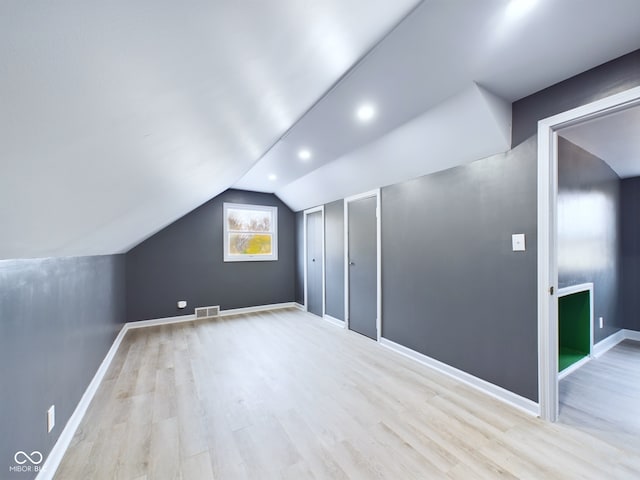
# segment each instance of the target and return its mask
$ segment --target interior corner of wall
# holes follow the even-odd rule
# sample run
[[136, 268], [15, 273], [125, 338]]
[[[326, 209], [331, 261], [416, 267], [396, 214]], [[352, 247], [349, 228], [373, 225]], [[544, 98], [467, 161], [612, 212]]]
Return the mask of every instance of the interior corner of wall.
[[489, 111], [491, 116], [494, 120], [496, 128], [504, 141], [505, 151], [511, 149], [512, 137], [512, 103], [494, 93], [481, 84], [474, 82], [478, 92]]

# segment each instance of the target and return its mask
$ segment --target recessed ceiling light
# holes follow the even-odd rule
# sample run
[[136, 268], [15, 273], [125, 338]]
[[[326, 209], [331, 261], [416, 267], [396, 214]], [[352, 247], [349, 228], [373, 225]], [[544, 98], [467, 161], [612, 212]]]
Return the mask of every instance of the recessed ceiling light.
[[359, 120], [363, 122], [367, 122], [374, 118], [376, 113], [375, 109], [373, 105], [367, 103], [359, 106], [356, 112], [356, 115]]
[[537, 2], [537, 0], [511, 0], [507, 8], [507, 12], [508, 16], [513, 17], [519, 17], [523, 15], [533, 8]]
[[268, 178], [270, 181], [274, 181], [277, 180], [277, 176], [274, 174], [270, 174], [269, 176], [268, 174]]
[[298, 155], [299, 159], [305, 161], [310, 159], [312, 155], [310, 150], [306, 149], [301, 149], [300, 151], [299, 149]]

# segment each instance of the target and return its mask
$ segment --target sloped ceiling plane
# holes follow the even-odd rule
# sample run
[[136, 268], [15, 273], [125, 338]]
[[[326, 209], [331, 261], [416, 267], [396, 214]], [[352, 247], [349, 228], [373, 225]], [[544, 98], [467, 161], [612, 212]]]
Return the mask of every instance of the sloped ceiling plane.
[[[294, 211], [381, 186], [471, 161], [510, 149], [511, 102], [639, 47], [640, 2], [636, 0], [482, 0], [404, 0], [242, 1], [220, 0], [82, 2], [69, 0], [50, 2], [28, 0], [0, 4], [0, 259], [122, 253], [229, 187], [277, 193]], [[373, 117], [366, 123], [355, 118], [356, 110], [367, 103]]]

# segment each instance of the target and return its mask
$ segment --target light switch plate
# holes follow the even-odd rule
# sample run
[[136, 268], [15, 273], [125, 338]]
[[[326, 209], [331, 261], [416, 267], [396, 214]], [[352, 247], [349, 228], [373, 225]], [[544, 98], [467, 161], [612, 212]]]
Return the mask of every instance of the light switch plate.
[[513, 234], [512, 237], [512, 247], [513, 251], [524, 251], [526, 250], [525, 245], [525, 234]]

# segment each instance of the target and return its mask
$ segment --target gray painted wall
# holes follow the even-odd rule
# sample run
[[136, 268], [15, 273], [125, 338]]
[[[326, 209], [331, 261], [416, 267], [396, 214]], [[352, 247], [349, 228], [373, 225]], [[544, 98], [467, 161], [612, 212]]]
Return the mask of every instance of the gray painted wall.
[[[4, 479], [23, 479], [34, 478], [35, 474], [9, 472], [9, 467], [14, 464], [13, 456], [19, 449], [27, 452], [40, 451], [46, 458], [112, 344], [125, 319], [125, 255], [110, 256], [0, 261], [0, 403], [2, 410], [0, 417], [0, 476]], [[56, 408], [56, 426], [50, 434], [46, 429], [46, 411], [53, 403]]]
[[[533, 400], [537, 400], [536, 218], [536, 143], [530, 140], [507, 153], [382, 189], [382, 242], [383, 336], [393, 341]], [[512, 233], [525, 233], [527, 252], [515, 252], [511, 249]]]
[[[619, 298], [619, 282], [620, 180], [617, 174], [602, 160], [561, 137], [558, 144], [558, 272], [560, 288], [592, 281], [594, 285], [594, 339], [596, 343], [619, 330], [622, 325]], [[598, 319], [601, 315], [604, 320], [604, 328], [600, 330]]]
[[513, 103], [512, 146], [517, 145], [528, 138], [537, 133], [537, 121], [628, 89], [640, 85], [640, 49], [626, 55], [611, 61], [517, 101]]
[[[295, 301], [295, 239], [294, 216], [290, 209], [275, 196], [271, 194], [233, 190], [228, 190], [172, 224], [148, 239], [127, 253], [127, 316], [129, 321], [169, 317], [179, 315], [192, 314], [196, 306], [220, 305], [221, 309], [229, 309]], [[278, 260], [255, 262], [223, 262], [223, 202], [278, 206]], [[185, 310], [178, 309], [176, 302], [184, 299], [189, 303]]]
[[295, 212], [295, 237], [296, 241], [295, 258], [295, 300], [299, 305], [304, 305], [304, 216], [303, 212]]
[[[513, 108], [512, 150], [504, 154], [382, 189], [383, 336], [533, 400], [537, 400], [537, 245], [536, 192], [537, 122], [541, 119], [630, 88], [640, 85], [640, 54], [639, 50], [515, 102]], [[627, 255], [638, 255], [636, 278], [640, 280], [640, 228], [636, 237], [627, 236]], [[527, 252], [511, 253], [511, 233], [526, 233]], [[336, 278], [327, 277], [327, 291]], [[327, 257], [340, 254], [328, 248]], [[640, 210], [640, 192], [636, 205]]]
[[335, 202], [325, 205], [325, 237], [326, 259], [325, 272], [326, 276], [325, 287], [325, 292], [326, 314], [327, 314], [337, 319], [344, 320], [344, 213], [344, 204], [343, 199]]
[[640, 296], [637, 289], [640, 284], [640, 176], [621, 180], [621, 246], [620, 250], [622, 271], [621, 291], [623, 316], [621, 326], [625, 328], [640, 331]]

